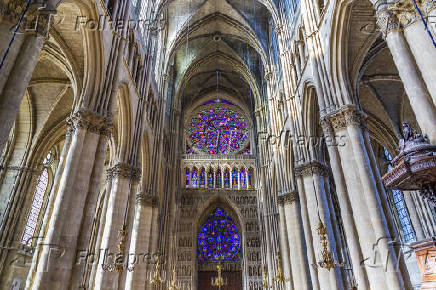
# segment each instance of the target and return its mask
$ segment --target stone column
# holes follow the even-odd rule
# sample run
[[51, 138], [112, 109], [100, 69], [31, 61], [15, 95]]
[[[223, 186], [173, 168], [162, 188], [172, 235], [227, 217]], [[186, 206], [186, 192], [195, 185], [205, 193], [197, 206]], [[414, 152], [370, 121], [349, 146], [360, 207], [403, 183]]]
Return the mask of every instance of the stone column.
[[[38, 57], [43, 44], [42, 37], [46, 35], [48, 30], [48, 23], [55, 11], [47, 7], [43, 9], [36, 4], [31, 4], [22, 23], [29, 22], [39, 16], [39, 20], [36, 29], [29, 30], [29, 27], [20, 27], [13, 43], [3, 64], [0, 77], [0, 152], [2, 152], [9, 136], [9, 133], [14, 123], [22, 100], [35, 67], [38, 61]], [[2, 23], [0, 23], [0, 46], [2, 53], [6, 50], [12, 35], [11, 30], [18, 22], [23, 7], [18, 7], [18, 1], [9, 2], [2, 12]]]
[[415, 234], [417, 241], [419, 241], [425, 238], [425, 236], [422, 224], [419, 218], [415, 204], [413, 201], [412, 193], [410, 192], [403, 192], [404, 200], [406, 204], [407, 208], [410, 218]]
[[[416, 117], [418, 123], [423, 133], [428, 134], [431, 143], [436, 144], [436, 110], [435, 105], [430, 96], [421, 74], [416, 65], [415, 60], [411, 52], [402, 30], [398, 18], [387, 9], [386, 4], [380, 4], [377, 8], [377, 23], [380, 28], [387, 43], [398, 71], [411, 105]], [[418, 50], [423, 51], [422, 46]]]
[[[100, 248], [101, 255], [99, 260], [98, 265], [113, 266], [115, 262], [115, 256], [118, 254], [124, 255], [128, 254], [126, 248], [127, 240], [127, 234], [131, 228], [131, 224], [128, 219], [125, 224], [126, 228], [123, 228], [124, 217], [127, 200], [131, 196], [140, 175], [140, 170], [136, 168], [132, 170], [128, 163], [118, 163], [108, 169], [108, 175], [111, 175], [112, 185], [109, 195], [108, 205], [106, 211], [106, 215]], [[94, 285], [94, 289], [118, 289], [119, 281], [122, 270], [115, 269], [115, 271], [109, 271], [102, 266], [97, 269], [95, 281]], [[128, 212], [130, 212], [133, 207], [129, 205]]]
[[96, 165], [104, 166], [104, 159], [96, 159], [98, 146], [102, 137], [107, 139], [109, 125], [108, 120], [90, 111], [82, 109], [74, 113], [70, 121], [75, 129], [66, 158], [64, 171], [62, 171], [58, 189], [44, 239], [44, 243], [38, 257], [33, 261], [37, 266], [33, 267], [34, 271], [30, 272], [26, 284], [26, 289], [69, 289], [73, 266], [76, 257], [78, 238], [80, 234], [81, 226], [84, 222], [84, 203], [96, 204], [91, 198], [97, 195], [90, 192], [91, 177], [97, 174]]
[[308, 271], [309, 267], [304, 249], [304, 237], [302, 227], [298, 193], [295, 191], [291, 191], [280, 197], [284, 205], [284, 213], [286, 220], [286, 225], [288, 240], [288, 246], [290, 257], [290, 264], [294, 289], [311, 289]]
[[136, 199], [135, 211], [132, 230], [129, 252], [135, 255], [137, 263], [130, 266], [134, 266], [134, 271], [127, 273], [125, 288], [126, 290], [133, 289], [144, 289], [144, 285], [147, 284], [148, 275], [147, 269], [153, 258], [153, 237], [154, 239], [153, 229], [158, 227], [156, 220], [158, 210], [156, 206], [156, 198], [149, 192], [144, 191], [137, 194]]
[[344, 147], [343, 139], [345, 132], [338, 132], [334, 133], [330, 123], [322, 121], [322, 124], [330, 161], [330, 165], [333, 175], [335, 181], [336, 191], [340, 208], [340, 212], [344, 229], [346, 233], [346, 240], [350, 254], [351, 262], [356, 283], [359, 290], [364, 290], [369, 289], [366, 272], [361, 263], [364, 260], [362, 256], [362, 251], [359, 244], [359, 237], [353, 217], [353, 211], [351, 207], [343, 170], [338, 149], [339, 146]]
[[[329, 250], [332, 254], [336, 262], [338, 261], [336, 250], [336, 243], [330, 218], [329, 208], [324, 185], [324, 177], [326, 173], [325, 167], [321, 163], [314, 161], [296, 167], [296, 174], [302, 177], [306, 195], [306, 203], [301, 205], [307, 207], [310, 229], [312, 232], [312, 246], [316, 257], [318, 257], [315, 262], [317, 264], [320, 254], [323, 249], [320, 243], [320, 238], [318, 231], [319, 219], [323, 222], [327, 232], [328, 246]], [[340, 269], [336, 266], [330, 270], [318, 266], [318, 278], [320, 286], [320, 289], [343, 289], [344, 285], [343, 284]]]
[[[404, 35], [406, 39], [418, 67], [429, 92], [432, 97], [433, 103], [436, 107], [436, 72], [434, 68], [436, 67], [436, 48], [432, 42], [416, 9], [411, 1], [403, 1], [402, 4], [410, 9], [401, 13], [400, 19], [406, 20], [408, 21], [403, 21], [404, 31]], [[431, 12], [432, 10], [436, 12], [436, 2], [431, 0], [426, 0], [421, 5], [420, 1], [417, 2], [424, 17], [425, 18], [430, 29], [434, 25], [433, 23], [435, 15]], [[435, 37], [435, 31], [433, 31], [433, 37]]]
[[377, 179], [378, 174], [373, 167], [370, 160], [371, 148], [365, 147], [370, 145], [365, 139], [364, 135], [365, 117], [356, 107], [350, 105], [344, 107], [327, 117], [336, 131], [346, 135], [343, 146], [338, 147], [342, 167], [350, 201], [364, 259], [371, 289], [405, 289], [405, 284], [402, 274], [398, 267], [400, 262], [394, 250], [387, 220], [383, 210], [384, 194], [377, 185]]
[[288, 289], [288, 290], [292, 289], [291, 287], [291, 283], [292, 279], [291, 279], [290, 256], [289, 252], [288, 235], [286, 225], [286, 219], [284, 211], [284, 200], [279, 197], [279, 205], [278, 203], [279, 217], [280, 221], [279, 222], [280, 247], [283, 271], [285, 278], [290, 278], [290, 281], [286, 281], [284, 289]]

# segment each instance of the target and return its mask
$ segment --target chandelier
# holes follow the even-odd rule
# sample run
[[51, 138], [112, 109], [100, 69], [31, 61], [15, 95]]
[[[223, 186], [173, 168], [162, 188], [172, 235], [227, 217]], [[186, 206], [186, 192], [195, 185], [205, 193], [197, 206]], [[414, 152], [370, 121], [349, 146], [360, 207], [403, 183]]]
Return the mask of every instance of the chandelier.
[[217, 277], [212, 277], [211, 280], [211, 285], [214, 287], [218, 287], [219, 290], [220, 288], [226, 285], [227, 285], [227, 278], [223, 277], [222, 274], [222, 266], [220, 261], [219, 264], [217, 266]]

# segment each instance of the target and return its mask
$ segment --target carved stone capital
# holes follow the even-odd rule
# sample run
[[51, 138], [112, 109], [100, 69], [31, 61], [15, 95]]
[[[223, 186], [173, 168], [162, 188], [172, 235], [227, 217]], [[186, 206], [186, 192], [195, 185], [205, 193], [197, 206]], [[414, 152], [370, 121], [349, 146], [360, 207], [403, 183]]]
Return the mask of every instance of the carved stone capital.
[[154, 207], [157, 206], [157, 198], [149, 191], [143, 190], [136, 195], [136, 203], [142, 205], [146, 205]]
[[337, 111], [325, 116], [321, 121], [321, 125], [325, 133], [331, 133], [335, 131], [343, 129], [349, 126], [356, 125], [363, 127], [361, 128], [366, 128], [366, 122], [367, 116], [361, 111], [356, 107], [352, 105], [348, 105], [341, 108]]
[[322, 176], [326, 176], [329, 174], [325, 165], [317, 161], [311, 161], [313, 162], [308, 162], [304, 164], [295, 167], [295, 175], [304, 177], [306, 176], [310, 176], [314, 174], [320, 175]]
[[299, 196], [297, 191], [291, 191], [289, 192], [283, 193], [278, 196], [278, 202], [280, 205], [291, 204], [299, 201]]
[[430, 12], [436, 9], [436, 0], [426, 0], [424, 1], [423, 2], [422, 7], [426, 14], [427, 15], [429, 15]]
[[67, 134], [71, 134], [75, 131], [79, 129], [84, 129], [90, 132], [98, 134], [109, 137], [111, 133], [112, 127], [112, 119], [108, 117], [101, 116], [89, 110], [84, 109], [80, 109], [73, 113], [73, 115], [67, 119], [67, 124], [68, 128], [67, 130]]
[[383, 38], [386, 38], [387, 35], [393, 31], [396, 31], [401, 30], [401, 25], [397, 14], [390, 10], [385, 7], [382, 9], [377, 9], [376, 15], [377, 19], [376, 21], [377, 25], [382, 33]]
[[125, 163], [118, 163], [113, 166], [107, 169], [107, 180], [111, 180], [111, 179], [119, 177], [126, 178], [132, 178], [132, 180], [136, 181], [140, 179], [141, 175], [141, 170], [138, 168], [132, 168], [129, 164]]

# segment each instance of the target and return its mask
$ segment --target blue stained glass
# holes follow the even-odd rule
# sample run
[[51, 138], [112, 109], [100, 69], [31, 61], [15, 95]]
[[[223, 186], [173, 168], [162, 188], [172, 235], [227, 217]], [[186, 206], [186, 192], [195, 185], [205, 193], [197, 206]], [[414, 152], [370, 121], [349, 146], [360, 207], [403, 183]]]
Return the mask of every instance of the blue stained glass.
[[247, 179], [248, 187], [251, 188], [252, 186], [252, 177], [253, 173], [252, 169], [249, 169], [247, 175]]
[[234, 105], [232, 103], [226, 100], [214, 99], [216, 100], [211, 100], [204, 103], [203, 105], [208, 105], [216, 103], [221, 103], [230, 105]]
[[195, 167], [192, 172], [191, 179], [192, 188], [193, 187], [197, 187], [198, 179], [197, 173], [197, 169]]
[[[406, 243], [412, 242], [416, 241], [415, 233], [413, 229], [405, 203], [404, 198], [402, 191], [398, 190], [392, 190], [393, 199], [403, 231], [404, 239]], [[387, 161], [390, 162], [392, 161], [392, 157], [386, 149], [384, 149], [384, 154]], [[392, 167], [389, 163], [387, 170], [388, 172], [392, 170]]]
[[222, 180], [221, 171], [219, 168], [216, 173], [216, 177], [215, 186], [217, 188], [221, 188], [222, 186]]
[[238, 261], [240, 257], [239, 256], [241, 245], [241, 238], [238, 229], [234, 224], [231, 217], [221, 207], [217, 207], [209, 216], [204, 223], [198, 234], [198, 257], [199, 261]]
[[190, 143], [192, 147], [204, 153], [213, 154], [228, 154], [237, 153], [246, 148], [249, 141], [248, 134], [247, 124], [242, 116], [239, 116], [238, 113], [226, 107], [217, 106], [201, 110], [196, 116], [192, 118], [187, 130]]
[[200, 187], [204, 188], [205, 186], [205, 171], [206, 170], [202, 169], [200, 175]]
[[213, 188], [213, 172], [211, 169], [208, 174], [208, 186], [209, 188]]
[[189, 187], [190, 173], [188, 167], [185, 172], [186, 176], [186, 180], [185, 183], [186, 187]]
[[232, 186], [233, 188], [237, 188], [238, 187], [238, 183], [237, 176], [238, 174], [236, 169], [235, 168], [232, 172]]
[[240, 172], [240, 181], [241, 187], [246, 187], [246, 183], [245, 172], [243, 169]]
[[224, 188], [229, 188], [230, 186], [230, 174], [228, 169], [227, 168], [224, 172]]

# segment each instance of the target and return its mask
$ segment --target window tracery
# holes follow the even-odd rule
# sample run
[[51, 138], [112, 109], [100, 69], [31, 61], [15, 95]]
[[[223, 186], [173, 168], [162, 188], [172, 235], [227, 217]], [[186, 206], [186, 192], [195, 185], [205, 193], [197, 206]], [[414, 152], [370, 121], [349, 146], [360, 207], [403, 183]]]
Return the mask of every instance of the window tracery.
[[44, 167], [38, 179], [34, 193], [32, 202], [31, 206], [26, 222], [25, 228], [21, 239], [21, 243], [28, 246], [31, 246], [34, 239], [35, 231], [37, 226], [40, 213], [44, 200], [44, 196], [48, 189], [49, 183], [49, 167], [53, 161], [54, 156], [52, 152], [50, 151], [45, 158], [43, 162]]
[[223, 154], [246, 153], [249, 141], [247, 124], [244, 115], [231, 106], [224, 106], [220, 104], [207, 108], [203, 108], [193, 116], [187, 125], [187, 138], [188, 143], [186, 149], [186, 154], [192, 154], [192, 150], [212, 155], [217, 154]]
[[211, 262], [228, 261], [239, 261], [239, 255], [241, 247], [241, 238], [238, 230], [231, 217], [226, 213], [222, 207], [217, 207], [208, 217], [201, 228], [198, 234], [198, 260], [201, 262], [213, 261]]

